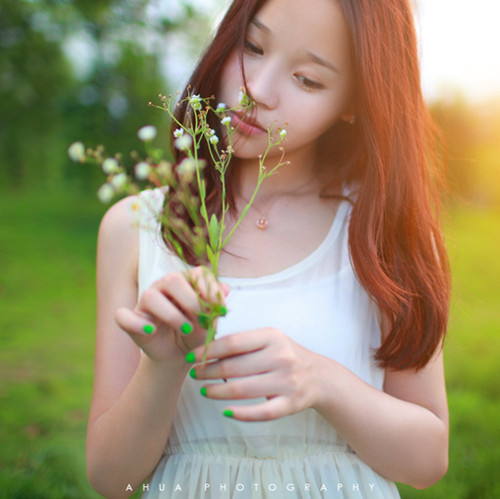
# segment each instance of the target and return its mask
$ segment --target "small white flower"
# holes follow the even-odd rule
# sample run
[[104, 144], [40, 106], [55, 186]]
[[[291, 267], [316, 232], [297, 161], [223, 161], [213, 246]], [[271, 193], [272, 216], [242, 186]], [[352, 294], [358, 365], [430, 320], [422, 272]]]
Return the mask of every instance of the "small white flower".
[[281, 140], [283, 140], [287, 137], [287, 133], [286, 129], [281, 129], [279, 133]]
[[125, 183], [127, 179], [127, 175], [124, 172], [114, 175], [111, 181], [112, 186], [116, 189], [120, 189]]
[[190, 135], [189, 134], [185, 134], [176, 139], [174, 143], [175, 147], [179, 150], [185, 150], [189, 149], [192, 143], [192, 139]]
[[108, 183], [105, 183], [98, 189], [97, 194], [98, 199], [104, 204], [106, 204], [110, 202], [114, 195], [114, 190], [112, 186]]
[[243, 89], [239, 91], [238, 98], [239, 105], [243, 107], [249, 107], [251, 106], [251, 102], [250, 97], [246, 94], [244, 90]]
[[102, 165], [102, 169], [104, 173], [109, 175], [110, 174], [117, 173], [119, 170], [119, 165], [117, 160], [113, 158], [108, 158], [103, 161]]
[[210, 140], [210, 141], [213, 145], [217, 145], [219, 142], [219, 137], [218, 139], [217, 135], [213, 134], [213, 136], [212, 134], [209, 140]]
[[201, 98], [200, 95], [192, 95], [190, 98], [189, 102], [194, 111], [201, 110], [202, 108]]
[[184, 130], [181, 128], [179, 128], [175, 130], [173, 134], [175, 138], [179, 138], [180, 137], [184, 134]]
[[225, 110], [226, 108], [226, 104], [222, 102], [218, 104], [216, 110], [217, 111], [221, 112]]
[[224, 125], [229, 125], [231, 122], [231, 117], [229, 116], [227, 116], [221, 120], [221, 123]]
[[82, 160], [84, 158], [85, 152], [85, 148], [82, 142], [74, 142], [69, 146], [68, 151], [68, 155], [72, 161], [78, 162]]
[[147, 142], [152, 140], [156, 137], [157, 133], [157, 128], [151, 125], [146, 125], [139, 129], [137, 133], [138, 138], [143, 142]]
[[185, 158], [179, 165], [177, 168], [178, 173], [182, 176], [191, 175], [196, 171], [196, 161], [192, 158]]
[[146, 180], [148, 177], [151, 170], [151, 168], [149, 164], [143, 161], [136, 164], [134, 169], [136, 178], [140, 180]]

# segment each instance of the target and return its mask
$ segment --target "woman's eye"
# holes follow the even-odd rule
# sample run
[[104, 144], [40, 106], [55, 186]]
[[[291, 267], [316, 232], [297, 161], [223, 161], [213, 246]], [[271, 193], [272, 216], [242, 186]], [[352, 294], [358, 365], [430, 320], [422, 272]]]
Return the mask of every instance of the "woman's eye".
[[247, 41], [245, 41], [245, 50], [249, 53], [259, 55], [263, 55], [263, 51], [261, 49], [251, 42]]
[[300, 75], [295, 76], [302, 86], [308, 89], [319, 89], [324, 88], [322, 84], [319, 83], [309, 79], [301, 75]]

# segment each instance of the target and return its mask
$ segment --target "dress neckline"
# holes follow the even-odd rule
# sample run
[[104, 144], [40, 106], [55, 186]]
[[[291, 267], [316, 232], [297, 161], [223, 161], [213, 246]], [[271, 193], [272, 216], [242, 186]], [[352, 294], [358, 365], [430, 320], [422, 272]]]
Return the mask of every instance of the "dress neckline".
[[242, 286], [260, 285], [279, 281], [299, 273], [312, 264], [328, 250], [337, 237], [348, 210], [349, 205], [349, 201], [343, 199], [340, 202], [335, 213], [329, 230], [326, 236], [320, 244], [307, 256], [295, 263], [277, 272], [254, 277], [241, 277], [221, 276], [217, 277], [220, 281], [228, 284], [233, 287]]

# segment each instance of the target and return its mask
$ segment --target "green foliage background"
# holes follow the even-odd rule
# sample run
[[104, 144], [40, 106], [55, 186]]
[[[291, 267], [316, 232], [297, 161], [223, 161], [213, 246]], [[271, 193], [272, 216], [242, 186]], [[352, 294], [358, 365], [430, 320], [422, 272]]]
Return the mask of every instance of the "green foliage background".
[[[160, 69], [166, 45], [188, 26], [195, 47], [208, 32], [206, 19], [186, 4], [171, 17], [161, 12], [149, 17], [145, 14], [154, 2], [146, 0], [4, 0], [0, 5], [0, 206], [0, 379], [0, 498], [97, 498], [86, 481], [84, 457], [85, 431], [92, 387], [95, 312], [95, 245], [98, 225], [105, 208], [96, 201], [95, 192], [102, 179], [98, 172], [70, 163], [65, 153], [69, 144], [77, 139], [93, 145], [104, 142], [110, 152], [127, 151], [140, 146], [135, 131], [144, 124], [156, 124], [162, 134], [168, 125], [162, 114], [146, 105], [160, 93], [167, 93], [169, 85]], [[454, 278], [453, 308], [445, 355], [451, 419], [450, 470], [442, 482], [422, 492], [400, 485], [403, 498], [500, 498], [500, 452], [498, 363], [500, 312], [500, 264], [497, 255], [500, 236], [500, 101], [474, 106], [455, 93], [429, 104], [448, 144], [448, 177], [451, 189], [447, 198], [446, 231]], [[91, 47], [92, 59], [83, 72], [85, 53], [75, 49], [75, 39]]]

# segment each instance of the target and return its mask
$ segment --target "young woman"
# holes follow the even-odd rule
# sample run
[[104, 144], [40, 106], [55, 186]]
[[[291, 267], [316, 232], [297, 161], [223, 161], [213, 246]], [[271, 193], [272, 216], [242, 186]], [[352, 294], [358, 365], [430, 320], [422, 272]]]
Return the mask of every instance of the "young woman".
[[[446, 474], [448, 457], [448, 417], [441, 348], [447, 320], [449, 287], [448, 267], [438, 220], [431, 129], [420, 90], [416, 43], [409, 0], [234, 0], [191, 79], [191, 91], [236, 107], [242, 86], [255, 102], [250, 116], [232, 112], [235, 156], [228, 175], [233, 224], [252, 193], [257, 178], [258, 158], [267, 145], [267, 126], [287, 124], [286, 165], [264, 183], [254, 204], [220, 259], [221, 285], [210, 281], [194, 261], [187, 271], [155, 231], [133, 229], [126, 200], [113, 205], [102, 221], [98, 245], [98, 312], [95, 384], [87, 438], [88, 475], [93, 487], [106, 497], [126, 497], [139, 488], [148, 497], [216, 498], [231, 497], [399, 497], [394, 481], [427, 488]], [[191, 283], [194, 278], [207, 300], [223, 300], [230, 313], [219, 321], [217, 338], [208, 349], [208, 364], [201, 365], [205, 333], [195, 320], [200, 307]], [[206, 167], [213, 212], [220, 197], [219, 185]], [[188, 108], [180, 107], [178, 117], [187, 120]], [[276, 150], [268, 162], [279, 161]]]

